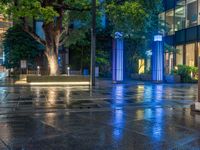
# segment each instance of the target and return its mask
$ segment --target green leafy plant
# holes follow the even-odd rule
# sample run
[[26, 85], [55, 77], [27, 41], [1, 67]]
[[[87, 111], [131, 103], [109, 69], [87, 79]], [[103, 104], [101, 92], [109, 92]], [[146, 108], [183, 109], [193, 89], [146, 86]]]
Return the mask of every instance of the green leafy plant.
[[20, 60], [27, 60], [30, 64], [34, 65], [34, 61], [33, 61], [37, 55], [38, 55], [42, 52], [41, 48], [42, 48], [40, 44], [33, 39], [30, 35], [23, 31], [22, 27], [20, 25], [16, 25], [8, 29], [4, 36], [3, 44], [5, 56], [5, 60], [4, 65], [8, 68], [20, 68]]
[[178, 65], [177, 68], [172, 70], [172, 73], [178, 75], [180, 75], [181, 79], [181, 82], [186, 83], [196, 82], [198, 74], [198, 69], [197, 67], [193, 67], [184, 65]]

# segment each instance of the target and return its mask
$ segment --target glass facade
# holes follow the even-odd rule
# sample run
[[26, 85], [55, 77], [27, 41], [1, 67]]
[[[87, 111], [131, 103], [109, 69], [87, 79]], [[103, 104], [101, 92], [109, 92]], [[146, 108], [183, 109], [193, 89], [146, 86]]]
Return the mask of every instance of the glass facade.
[[193, 44], [187, 44], [186, 47], [186, 63], [184, 63], [188, 66], [195, 66], [195, 43], [191, 43]]
[[174, 34], [174, 10], [168, 10], [170, 11], [166, 12], [166, 20], [167, 34], [170, 35]]
[[170, 74], [172, 70], [174, 65], [173, 66], [173, 62], [174, 56], [173, 58], [173, 53], [165, 53], [165, 73]]
[[173, 5], [170, 5], [168, 1], [166, 0], [165, 1], [165, 12], [161, 12], [159, 16], [160, 20], [164, 20], [165, 26], [167, 27], [166, 34], [167, 35], [171, 35], [165, 38], [168, 45], [175, 46], [178, 51], [177, 53], [171, 54], [166, 53], [165, 56], [165, 61], [166, 73], [170, 73], [171, 68], [178, 65], [197, 66], [198, 64], [198, 58], [200, 55], [200, 22], [200, 0], [173, 0]]
[[176, 53], [176, 65], [183, 65], [183, 47], [184, 49], [183, 45], [180, 45], [175, 48], [178, 50], [178, 53]]
[[185, 1], [183, 0], [180, 1], [179, 2], [178, 0], [177, 5], [175, 9], [175, 31], [181, 30], [185, 28], [185, 21], [186, 17], [185, 12]]
[[198, 44], [198, 57], [200, 57], [200, 41]]
[[197, 9], [197, 0], [187, 0], [186, 3], [186, 27], [192, 27], [197, 25], [198, 12]]
[[161, 26], [160, 32], [163, 36], [165, 33], [165, 12], [159, 14], [159, 18], [160, 22], [159, 22]]
[[199, 24], [200, 26], [200, 0], [177, 0], [175, 8], [165, 11], [167, 12], [162, 12], [159, 16], [160, 20], [166, 20], [163, 22], [165, 22], [167, 29], [167, 35], [171, 35], [174, 34], [175, 31], [178, 31], [183, 29], [188, 28], [195, 26]]

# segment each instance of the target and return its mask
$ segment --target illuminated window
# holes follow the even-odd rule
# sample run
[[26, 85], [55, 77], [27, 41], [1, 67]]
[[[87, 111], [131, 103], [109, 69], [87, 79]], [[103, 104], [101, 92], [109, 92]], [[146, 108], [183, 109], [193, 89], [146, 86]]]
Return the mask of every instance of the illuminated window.
[[186, 65], [189, 66], [194, 66], [195, 64], [195, 43], [191, 43], [193, 44], [187, 44], [186, 47]]
[[200, 57], [200, 41], [198, 44], [198, 57]]
[[168, 29], [168, 33], [166, 34], [170, 35], [174, 34], [174, 10], [169, 10], [171, 11], [166, 12], [166, 25]]
[[191, 27], [197, 25], [197, 19], [198, 15], [197, 10], [197, 0], [187, 0], [186, 3], [186, 27]]
[[182, 65], [183, 63], [183, 45], [179, 45], [181, 46], [177, 46], [176, 49], [178, 49], [178, 53], [176, 53], [176, 65]]
[[159, 21], [161, 28], [160, 27], [160, 32], [163, 36], [165, 33], [165, 12], [161, 13], [159, 15]]
[[200, 24], [200, 0], [198, 0], [198, 24]]
[[173, 53], [165, 53], [165, 73], [170, 74], [172, 69], [173, 69]]
[[185, 1], [183, 0], [179, 0], [177, 3], [177, 5], [175, 9], [175, 31], [177, 31], [185, 28], [185, 17], [186, 19], [185, 14]]
[[144, 59], [139, 59], [138, 62], [138, 73], [141, 74], [145, 72], [145, 63]]

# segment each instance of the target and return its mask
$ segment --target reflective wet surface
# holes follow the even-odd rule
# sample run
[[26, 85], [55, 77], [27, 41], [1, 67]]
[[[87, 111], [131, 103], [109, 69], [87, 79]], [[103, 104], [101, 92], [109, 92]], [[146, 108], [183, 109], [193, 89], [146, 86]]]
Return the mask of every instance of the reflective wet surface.
[[156, 84], [131, 82], [124, 84], [120, 84], [114, 85], [106, 81], [101, 81], [96, 87], [92, 89], [86, 86], [50, 87], [11, 87], [4, 86], [0, 87], [0, 150], [83, 150], [102, 150], [106, 149], [110, 150], [115, 149], [126, 150], [139, 149], [199, 149], [200, 145], [200, 114], [196, 113], [191, 113], [190, 109], [190, 105], [195, 102], [197, 95], [197, 85], [193, 84]]

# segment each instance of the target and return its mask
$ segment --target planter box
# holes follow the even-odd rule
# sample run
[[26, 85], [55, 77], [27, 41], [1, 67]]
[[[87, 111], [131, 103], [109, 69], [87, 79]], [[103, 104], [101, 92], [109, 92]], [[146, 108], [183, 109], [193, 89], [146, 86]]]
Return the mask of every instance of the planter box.
[[169, 83], [180, 83], [181, 81], [181, 79], [179, 75], [165, 75], [164, 77], [166, 82]]
[[89, 82], [89, 77], [81, 76], [27, 76], [27, 81], [28, 83], [41, 82]]
[[152, 81], [152, 76], [149, 74], [141, 74], [140, 77], [142, 81]]
[[133, 80], [140, 80], [140, 75], [138, 74], [132, 74], [131, 77]]
[[149, 74], [132, 74], [131, 77], [133, 80], [137, 80], [146, 81], [152, 81], [152, 76]]

